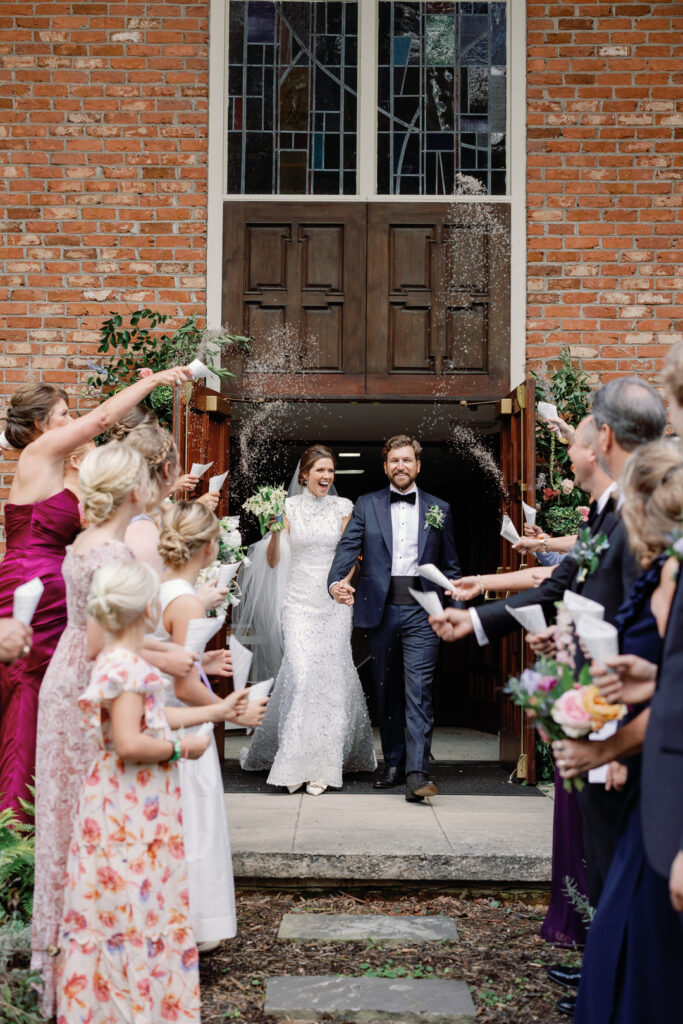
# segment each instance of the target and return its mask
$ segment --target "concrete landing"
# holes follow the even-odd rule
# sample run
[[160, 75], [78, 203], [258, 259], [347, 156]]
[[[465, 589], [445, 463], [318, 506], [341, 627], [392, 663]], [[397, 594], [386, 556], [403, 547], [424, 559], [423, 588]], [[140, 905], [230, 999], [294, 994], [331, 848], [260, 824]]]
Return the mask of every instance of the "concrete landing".
[[375, 881], [540, 883], [550, 881], [553, 802], [545, 796], [437, 796], [420, 804], [407, 803], [401, 793], [350, 794], [329, 792], [315, 798], [304, 793], [228, 793], [226, 799], [235, 874], [238, 879], [250, 879], [369, 882]]
[[283, 916], [278, 935], [278, 940], [308, 943], [368, 943], [385, 946], [422, 944], [432, 942], [451, 944], [458, 941], [457, 927], [454, 918], [442, 915], [417, 916], [409, 915], [381, 915], [305, 913], [290, 913]]
[[435, 1024], [468, 1024], [475, 1020], [476, 1010], [465, 982], [436, 979], [389, 979], [366, 977], [361, 978], [328, 976], [296, 977], [285, 976], [267, 979], [266, 986], [265, 1015], [303, 1022], [325, 1019], [366, 1022], [390, 1021], [394, 1024], [412, 1024], [416, 1022], [431, 1022]]

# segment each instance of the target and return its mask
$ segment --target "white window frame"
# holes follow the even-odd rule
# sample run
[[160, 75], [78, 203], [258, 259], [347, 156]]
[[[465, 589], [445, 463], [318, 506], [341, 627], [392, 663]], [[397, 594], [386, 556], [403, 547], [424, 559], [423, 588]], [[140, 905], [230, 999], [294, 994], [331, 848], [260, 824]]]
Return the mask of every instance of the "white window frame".
[[[526, 0], [508, 0], [507, 39], [507, 100], [508, 194], [493, 196], [428, 196], [380, 194], [376, 192], [377, 168], [376, 130], [377, 126], [377, 17], [375, 0], [359, 0], [359, 70], [358, 83], [359, 111], [357, 193], [353, 195], [235, 195], [226, 193], [227, 171], [227, 129], [228, 7], [230, 0], [210, 0], [209, 33], [209, 72], [207, 228], [207, 324], [213, 328], [220, 327], [222, 296], [222, 209], [224, 201], [319, 202], [433, 202], [501, 203], [510, 205], [511, 233], [511, 310], [510, 384], [513, 388], [523, 380], [525, 372], [526, 320]], [[361, 159], [367, 153], [372, 153], [373, 159]]]

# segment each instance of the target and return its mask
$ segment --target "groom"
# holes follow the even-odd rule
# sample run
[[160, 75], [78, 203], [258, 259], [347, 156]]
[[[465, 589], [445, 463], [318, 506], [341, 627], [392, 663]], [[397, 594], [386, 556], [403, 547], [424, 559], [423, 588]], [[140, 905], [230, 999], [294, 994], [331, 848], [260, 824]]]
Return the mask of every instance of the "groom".
[[[432, 685], [440, 644], [430, 627], [426, 613], [410, 594], [408, 588], [439, 591], [438, 587], [417, 575], [417, 567], [424, 563], [435, 563], [450, 580], [462, 576], [457, 555], [450, 507], [444, 501], [418, 490], [415, 483], [420, 470], [421, 444], [415, 439], [402, 434], [390, 438], [383, 447], [384, 469], [390, 486], [359, 498], [337, 549], [328, 578], [329, 591], [338, 603], [355, 605], [354, 625], [368, 632], [385, 770], [373, 783], [375, 789], [387, 789], [406, 782], [406, 800], [416, 802], [435, 794], [438, 788], [429, 777], [429, 760], [433, 726]], [[344, 581], [362, 555], [357, 591]]]

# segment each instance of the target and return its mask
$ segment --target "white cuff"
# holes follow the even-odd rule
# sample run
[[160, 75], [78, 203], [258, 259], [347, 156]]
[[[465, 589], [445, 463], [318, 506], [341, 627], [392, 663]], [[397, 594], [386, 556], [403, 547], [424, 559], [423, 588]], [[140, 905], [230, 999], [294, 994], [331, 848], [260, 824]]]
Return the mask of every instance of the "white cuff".
[[336, 586], [337, 586], [340, 581], [339, 580], [335, 580], [328, 588], [328, 592], [331, 593], [332, 588]]
[[475, 636], [479, 646], [484, 646], [488, 644], [489, 640], [482, 625], [480, 618], [477, 612], [474, 608], [470, 608], [469, 612]]

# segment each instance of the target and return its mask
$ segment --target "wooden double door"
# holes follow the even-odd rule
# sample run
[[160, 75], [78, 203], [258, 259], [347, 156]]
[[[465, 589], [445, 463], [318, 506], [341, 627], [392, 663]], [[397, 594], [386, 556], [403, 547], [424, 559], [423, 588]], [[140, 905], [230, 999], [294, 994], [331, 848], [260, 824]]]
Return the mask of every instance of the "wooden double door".
[[510, 301], [509, 207], [505, 204], [341, 202], [274, 203], [233, 201], [224, 203], [223, 324], [253, 338], [253, 351], [240, 368], [239, 393], [243, 396], [370, 398], [496, 397], [509, 389]]

